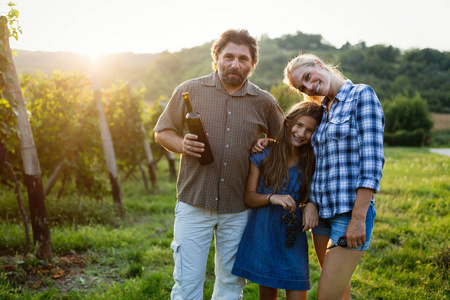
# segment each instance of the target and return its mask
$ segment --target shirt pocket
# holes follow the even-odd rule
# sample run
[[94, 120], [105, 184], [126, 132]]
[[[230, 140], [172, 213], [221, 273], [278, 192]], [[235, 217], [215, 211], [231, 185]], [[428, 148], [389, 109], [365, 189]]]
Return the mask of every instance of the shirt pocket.
[[327, 137], [328, 137], [335, 140], [340, 140], [346, 138], [350, 133], [350, 127], [351, 129], [350, 123], [351, 123], [350, 119], [350, 115], [342, 118], [336, 118], [329, 121], [327, 128]]
[[254, 142], [258, 139], [259, 125], [256, 123], [249, 120], [243, 119], [241, 123], [238, 126], [238, 133], [236, 137], [236, 141], [237, 145], [238, 145], [246, 150], [250, 150], [251, 149]]

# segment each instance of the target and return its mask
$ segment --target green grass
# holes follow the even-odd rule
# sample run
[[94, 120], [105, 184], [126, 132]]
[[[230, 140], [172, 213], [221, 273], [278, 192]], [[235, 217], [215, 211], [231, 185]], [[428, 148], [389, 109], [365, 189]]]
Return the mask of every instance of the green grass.
[[378, 295], [373, 299], [449, 299], [448, 271], [449, 249], [449, 231], [450, 217], [449, 213], [450, 185], [449, 158], [441, 155], [428, 154], [424, 149], [387, 148], [386, 153], [386, 160], [382, 185], [382, 192], [377, 196], [376, 205], [378, 212], [375, 225], [373, 242], [359, 267], [354, 280], [355, 291], [359, 290], [357, 295]]
[[[158, 174], [158, 190], [147, 192], [137, 176], [121, 184], [123, 202], [127, 215], [125, 220], [118, 219], [113, 213], [112, 200], [108, 197], [100, 201], [93, 201], [86, 197], [66, 196], [58, 200], [51, 196], [46, 199], [51, 229], [54, 264], [50, 265], [29, 255], [24, 259], [21, 254], [24, 244], [24, 230], [17, 212], [14, 195], [2, 189], [0, 198], [0, 299], [169, 299], [172, 285], [173, 260], [170, 246], [173, 236], [173, 211], [176, 200], [175, 182], [169, 180], [167, 166], [161, 162]], [[416, 148], [387, 148], [385, 165], [381, 191], [376, 197], [377, 216], [371, 245], [352, 278], [353, 299], [450, 299], [449, 274], [450, 249], [449, 238], [450, 174], [449, 170], [450, 158]], [[308, 293], [308, 299], [316, 299], [317, 285], [320, 273], [311, 242], [309, 250], [312, 288]], [[204, 299], [211, 299], [214, 282], [214, 245], [212, 244], [207, 266]], [[250, 282], [244, 289], [244, 299], [258, 299], [258, 286]], [[279, 299], [285, 299], [284, 292], [280, 291]]]

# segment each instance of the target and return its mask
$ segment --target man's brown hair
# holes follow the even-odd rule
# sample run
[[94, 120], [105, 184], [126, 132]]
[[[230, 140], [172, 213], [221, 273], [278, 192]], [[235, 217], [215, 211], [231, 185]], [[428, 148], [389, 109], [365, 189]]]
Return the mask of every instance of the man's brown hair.
[[213, 59], [213, 69], [216, 70], [218, 69], [217, 62], [220, 54], [224, 47], [230, 42], [239, 45], [244, 45], [248, 47], [250, 51], [252, 62], [253, 69], [255, 68], [258, 62], [258, 44], [256, 39], [250, 35], [248, 31], [244, 29], [239, 30], [229, 29], [222, 34], [219, 39], [214, 42], [211, 48], [211, 55]]

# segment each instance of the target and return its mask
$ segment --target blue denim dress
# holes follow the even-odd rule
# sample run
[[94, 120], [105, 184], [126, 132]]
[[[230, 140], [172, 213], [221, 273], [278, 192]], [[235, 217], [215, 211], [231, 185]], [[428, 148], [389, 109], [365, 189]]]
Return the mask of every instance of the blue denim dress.
[[[301, 229], [297, 231], [296, 239], [292, 247], [286, 247], [286, 224], [282, 221], [283, 211], [289, 212], [278, 205], [272, 204], [253, 209], [240, 243], [232, 272], [236, 276], [243, 277], [255, 283], [272, 288], [302, 291], [310, 289], [309, 270], [308, 247], [306, 235]], [[299, 165], [289, 168], [289, 182], [286, 188], [276, 194], [290, 194], [298, 204], [300, 185], [298, 179]], [[257, 167], [269, 153], [269, 148], [262, 153], [254, 154], [249, 158]], [[264, 186], [260, 176], [257, 192], [263, 194], [272, 194], [272, 190]], [[299, 219], [301, 228], [301, 213], [297, 208], [295, 212]]]

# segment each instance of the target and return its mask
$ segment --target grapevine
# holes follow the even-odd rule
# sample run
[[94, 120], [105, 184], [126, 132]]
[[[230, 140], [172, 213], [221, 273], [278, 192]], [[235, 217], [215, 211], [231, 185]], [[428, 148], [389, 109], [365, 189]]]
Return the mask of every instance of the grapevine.
[[294, 244], [297, 236], [297, 234], [300, 229], [300, 222], [299, 218], [294, 212], [290, 213], [289, 214], [287, 210], [284, 210], [283, 213], [282, 217], [282, 221], [286, 224], [286, 246], [291, 248]]

